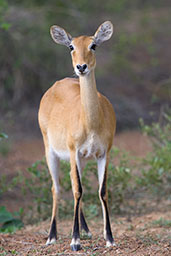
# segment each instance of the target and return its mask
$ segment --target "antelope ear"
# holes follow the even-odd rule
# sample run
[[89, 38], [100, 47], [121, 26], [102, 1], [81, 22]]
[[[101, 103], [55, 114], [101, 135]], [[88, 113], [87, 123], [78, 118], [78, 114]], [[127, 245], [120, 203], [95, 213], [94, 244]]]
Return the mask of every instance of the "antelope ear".
[[69, 44], [70, 46], [72, 40], [72, 36], [68, 33], [62, 28], [56, 25], [52, 26], [50, 29], [50, 33], [53, 39], [56, 43], [64, 45], [68, 47], [69, 47]]
[[102, 23], [97, 30], [94, 36], [95, 40], [94, 38], [95, 41], [94, 41], [96, 45], [99, 45], [105, 41], [109, 40], [111, 37], [113, 33], [113, 26], [111, 22], [109, 21], [105, 21], [107, 22]]

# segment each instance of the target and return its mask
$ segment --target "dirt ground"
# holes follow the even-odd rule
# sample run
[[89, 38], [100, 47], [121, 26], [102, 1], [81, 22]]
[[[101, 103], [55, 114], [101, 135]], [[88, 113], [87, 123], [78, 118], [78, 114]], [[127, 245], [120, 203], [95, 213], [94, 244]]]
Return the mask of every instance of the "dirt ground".
[[153, 213], [134, 218], [128, 221], [125, 217], [117, 217], [116, 219], [112, 218], [112, 228], [116, 243], [116, 247], [110, 248], [105, 248], [105, 242], [102, 235], [103, 231], [102, 220], [90, 221], [89, 226], [93, 235], [92, 239], [81, 239], [82, 249], [77, 252], [72, 252], [70, 248], [72, 220], [58, 221], [58, 239], [56, 244], [48, 246], [45, 245], [48, 232], [49, 222], [46, 221], [35, 226], [27, 226], [14, 234], [0, 234], [0, 255], [67, 255], [93, 255], [91, 256], [100, 255], [121, 255], [125, 256], [134, 255], [140, 256], [165, 255], [171, 255], [170, 241], [169, 240], [171, 236], [171, 231], [166, 227], [155, 224], [160, 218], [169, 219], [171, 216], [170, 212], [153, 212]]
[[[58, 240], [56, 244], [49, 246], [45, 246], [46, 239], [48, 234], [49, 224], [49, 220], [46, 221], [33, 226], [25, 226], [22, 230], [18, 231], [14, 234], [0, 234], [0, 256], [7, 255], [93, 255], [122, 255], [126, 256], [133, 255], [143, 256], [150, 255], [171, 255], [171, 232], [166, 222], [162, 222], [162, 220], [171, 220], [171, 213], [169, 210], [168, 204], [161, 204], [157, 211], [156, 208], [149, 213], [139, 216], [130, 217], [126, 216], [112, 216], [111, 220], [112, 224], [112, 229], [115, 239], [116, 247], [110, 248], [105, 248], [105, 242], [103, 238], [103, 223], [102, 218], [96, 218], [96, 220], [89, 221], [89, 227], [93, 236], [91, 240], [87, 239], [81, 239], [82, 250], [73, 253], [70, 249], [71, 234], [72, 226], [72, 220], [58, 220]], [[25, 140], [19, 141], [15, 141], [12, 143], [10, 151], [6, 157], [0, 157], [0, 166], [1, 174], [6, 174], [9, 179], [19, 170], [23, 171], [34, 162], [42, 158], [44, 154], [43, 144], [41, 138], [28, 138]], [[128, 150], [131, 153], [138, 156], [146, 156], [144, 155], [152, 149], [148, 139], [136, 131], [132, 132], [125, 132], [116, 136], [115, 145], [120, 148]], [[16, 191], [12, 193], [5, 193], [3, 197], [0, 198], [0, 205], [6, 206], [9, 211], [14, 211], [19, 209], [19, 207], [25, 207], [27, 204], [16, 188]]]

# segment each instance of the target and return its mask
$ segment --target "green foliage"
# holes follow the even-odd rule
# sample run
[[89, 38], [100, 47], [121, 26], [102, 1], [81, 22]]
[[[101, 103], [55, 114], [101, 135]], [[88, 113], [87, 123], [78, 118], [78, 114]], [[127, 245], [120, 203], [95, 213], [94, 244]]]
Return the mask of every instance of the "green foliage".
[[[3, 140], [8, 138], [8, 135], [2, 132], [1, 134], [0, 132], [0, 154], [5, 157], [9, 153], [9, 149], [10, 147], [8, 142], [7, 142]], [[1, 192], [1, 188], [0, 190]]]
[[10, 146], [8, 142], [2, 141], [0, 143], [0, 154], [4, 157], [6, 157], [8, 154], [10, 150]]
[[[169, 28], [169, 17], [167, 21], [164, 12], [158, 13], [158, 7], [165, 7], [167, 10], [168, 1], [161, 1], [123, 0], [117, 1], [109, 0], [105, 2], [101, 0], [91, 1], [77, 0], [69, 1], [21, 0], [0, 0], [0, 17], [6, 20], [10, 20], [11, 28], [5, 31], [9, 26], [8, 23], [3, 21], [4, 30], [0, 31], [0, 48], [2, 49], [0, 63], [1, 69], [0, 74], [0, 78], [2, 86], [1, 90], [2, 108], [7, 110], [11, 105], [20, 107], [21, 101], [24, 106], [28, 100], [32, 105], [40, 96], [55, 80], [63, 78], [65, 76], [72, 76], [73, 70], [68, 52], [65, 47], [59, 46], [57, 47], [51, 39], [49, 33], [49, 29], [52, 24], [59, 24], [71, 32], [75, 36], [82, 34], [93, 34], [98, 25], [108, 17], [116, 26], [116, 33], [106, 47], [102, 48], [103, 55], [103, 59], [98, 66], [97, 78], [102, 75], [104, 79], [99, 79], [99, 84], [102, 89], [103, 85], [101, 81], [108, 80], [109, 75], [114, 73], [120, 87], [124, 75], [128, 87], [133, 88], [137, 87], [137, 80], [141, 76], [141, 81], [144, 85], [149, 84], [146, 74], [146, 69], [160, 66], [162, 59], [160, 52], [160, 45], [162, 45], [162, 37], [167, 39]], [[165, 32], [160, 21], [161, 18], [165, 20]], [[111, 86], [115, 81], [112, 75], [109, 80]], [[167, 77], [167, 73], [162, 76]], [[152, 75], [150, 72], [150, 82]]]
[[[132, 179], [132, 168], [130, 164], [130, 157], [128, 153], [124, 151], [118, 150], [117, 148], [113, 148], [111, 156], [111, 162], [109, 165], [108, 177], [109, 197], [111, 203], [112, 201], [112, 204], [110, 203], [112, 211], [117, 213], [120, 212], [122, 204], [126, 203], [125, 202], [126, 196], [129, 191], [131, 187], [130, 182]], [[119, 164], [115, 166], [115, 165], [112, 164], [113, 159], [117, 158], [115, 157], [119, 158]]]
[[154, 123], [150, 126], [144, 124], [143, 120], [140, 120], [141, 126], [145, 134], [151, 136], [153, 145], [153, 151], [147, 157], [147, 158], [142, 160], [142, 173], [141, 177], [137, 178], [137, 182], [141, 185], [147, 187], [151, 190], [157, 191], [158, 195], [162, 193], [165, 194], [169, 194], [171, 191], [171, 185], [170, 187], [171, 181], [171, 139], [171, 112], [169, 108], [168, 113], [163, 113], [163, 125], [158, 123]]
[[7, 22], [6, 22], [4, 17], [8, 9], [8, 4], [6, 0], [0, 0], [0, 29], [7, 30], [9, 29], [11, 25]]
[[136, 235], [136, 239], [140, 240], [142, 244], [146, 245], [144, 246], [149, 246], [153, 244], [158, 244], [159, 242], [157, 238], [157, 237], [152, 236], [152, 235], [147, 233], [146, 235], [142, 235], [142, 234], [138, 232]]
[[[32, 195], [34, 202], [34, 206], [36, 206], [36, 209], [37, 213], [42, 220], [46, 218], [49, 213], [51, 209], [51, 201], [52, 203], [51, 194], [51, 182], [49, 172], [47, 168], [46, 164], [44, 160], [40, 161], [37, 161], [30, 167], [28, 169], [29, 174], [29, 178], [25, 178], [23, 175], [23, 182], [21, 183], [24, 183], [23, 190], [24, 195], [28, 192]], [[34, 214], [33, 208], [30, 206], [31, 213], [30, 218], [31, 219], [33, 218], [32, 214]]]
[[[87, 218], [89, 219], [94, 218], [98, 216], [99, 216], [99, 202], [97, 202], [97, 198], [93, 203], [94, 204], [88, 204], [90, 203], [86, 202], [85, 203], [86, 206], [84, 210], [86, 217]], [[97, 194], [96, 196], [98, 196]]]
[[167, 220], [162, 218], [159, 219], [151, 222], [151, 223], [153, 226], [164, 227], [170, 228], [171, 226], [171, 220]]
[[8, 137], [8, 135], [2, 132], [1, 134], [0, 132], [0, 141], [5, 138], [6, 140]]
[[71, 189], [70, 173], [70, 164], [68, 162], [62, 161], [61, 160], [60, 167], [62, 171], [62, 174], [60, 175], [62, 175], [60, 179], [60, 184], [63, 190], [66, 191], [70, 191]]
[[1, 175], [0, 180], [0, 196], [5, 192], [10, 189], [9, 188], [7, 185], [7, 179], [6, 175]]
[[[17, 173], [19, 174], [15, 176], [10, 180], [8, 178], [5, 174], [2, 174], [0, 177], [0, 197], [6, 192], [12, 192], [15, 188], [17, 185], [22, 184], [23, 180], [23, 175], [21, 173]], [[24, 188], [23, 189], [24, 191]]]
[[[159, 61], [157, 58], [157, 50], [155, 44], [155, 36], [148, 29], [148, 28], [144, 31], [146, 32], [142, 31], [134, 33], [128, 33], [127, 31], [119, 32], [117, 37], [116, 40], [116, 44], [114, 44], [113, 49], [114, 54], [112, 60], [112, 64], [114, 65], [115, 69], [114, 68], [115, 75], [120, 75], [124, 74], [124, 75], [129, 77], [133, 82], [138, 81], [139, 77], [139, 71], [145, 70], [146, 68], [155, 67], [159, 65]], [[136, 56], [136, 51], [140, 51], [144, 53], [146, 56], [146, 58], [142, 57]], [[135, 59], [136, 61], [136, 66], [135, 63]]]
[[1, 224], [0, 228], [0, 232], [3, 233], [14, 233], [16, 230], [21, 228], [22, 226], [23, 228], [23, 222], [21, 221], [21, 217], [23, 213], [23, 209], [21, 207], [19, 211], [20, 212], [14, 212], [13, 214], [8, 211], [7, 210], [4, 206], [1, 206], [0, 209], [0, 224]]

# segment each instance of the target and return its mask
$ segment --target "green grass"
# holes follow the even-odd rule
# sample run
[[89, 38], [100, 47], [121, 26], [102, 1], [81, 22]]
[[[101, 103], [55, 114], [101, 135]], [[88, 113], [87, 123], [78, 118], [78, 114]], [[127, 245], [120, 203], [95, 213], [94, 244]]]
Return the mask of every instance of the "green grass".
[[22, 227], [23, 227], [23, 222], [22, 222], [20, 217], [21, 217], [23, 211], [24, 210], [20, 209], [19, 212], [15, 212], [12, 214], [11, 212], [7, 211], [6, 207], [2, 206], [0, 208], [0, 233], [14, 233], [14, 232]]
[[165, 227], [170, 228], [171, 226], [171, 220], [167, 220], [162, 218], [159, 219], [151, 222], [152, 227], [153, 226], [161, 227]]
[[139, 233], [138, 234], [137, 232], [136, 237], [139, 241], [141, 241], [142, 244], [146, 246], [149, 246], [154, 244], [158, 244], [159, 242], [159, 240], [155, 237], [149, 234], [144, 235]]
[[[4, 256], [9, 255], [9, 250], [7, 250], [3, 247], [1, 245], [0, 250], [0, 256]], [[18, 253], [15, 249], [11, 249], [13, 250], [10, 250], [10, 255], [19, 255], [19, 251]]]

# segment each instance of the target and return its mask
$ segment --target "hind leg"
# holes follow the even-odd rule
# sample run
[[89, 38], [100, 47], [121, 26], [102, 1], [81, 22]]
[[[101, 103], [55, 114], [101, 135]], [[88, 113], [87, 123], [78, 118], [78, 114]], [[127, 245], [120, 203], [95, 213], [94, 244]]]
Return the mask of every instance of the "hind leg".
[[[92, 236], [91, 232], [90, 232], [84, 216], [82, 208], [82, 202], [80, 202], [80, 216], [81, 230], [84, 230], [87, 234], [87, 235], [90, 239]], [[86, 162], [82, 159], [81, 158], [81, 157], [78, 151], [76, 153], [76, 160], [79, 173], [80, 177], [81, 180], [81, 178], [83, 169], [85, 168]]]
[[104, 224], [104, 237], [106, 241], [106, 245], [107, 247], [111, 246], [115, 246], [115, 245], [111, 229], [109, 214], [108, 207], [108, 202], [107, 183], [107, 174], [108, 162], [109, 156], [105, 154], [102, 158], [98, 159], [98, 169], [99, 187], [99, 197], [101, 202], [103, 214]]
[[45, 148], [46, 158], [47, 163], [52, 180], [52, 192], [53, 202], [52, 213], [50, 229], [48, 238], [46, 244], [47, 245], [51, 244], [56, 242], [57, 238], [57, 227], [56, 229], [57, 223], [58, 207], [58, 203], [60, 195], [59, 176], [59, 159], [52, 148], [51, 148], [46, 139], [46, 137], [44, 137]]
[[90, 232], [87, 224], [82, 210], [82, 208], [81, 206], [80, 213], [80, 218], [81, 226], [81, 230], [84, 230], [87, 234], [87, 235], [90, 239], [92, 236], [91, 232]]

